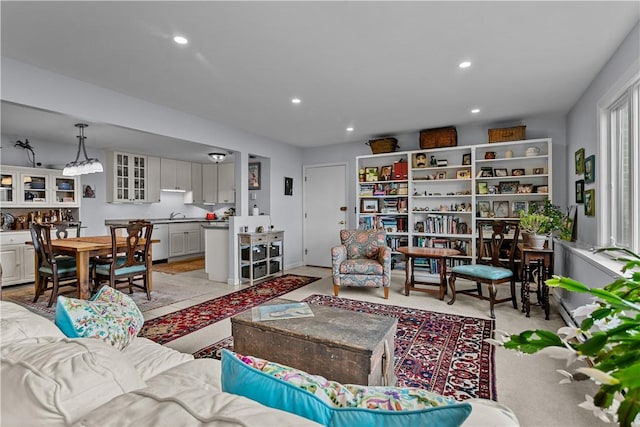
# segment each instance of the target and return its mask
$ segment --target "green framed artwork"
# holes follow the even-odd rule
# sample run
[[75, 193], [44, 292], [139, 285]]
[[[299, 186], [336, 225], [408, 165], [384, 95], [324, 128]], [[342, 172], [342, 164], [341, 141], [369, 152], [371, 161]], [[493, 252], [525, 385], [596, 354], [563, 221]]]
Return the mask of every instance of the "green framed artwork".
[[591, 155], [585, 159], [584, 165], [584, 169], [585, 183], [587, 184], [596, 182], [595, 181], [595, 155]]
[[585, 149], [584, 148], [579, 148], [575, 153], [575, 174], [580, 175], [584, 174]]
[[595, 189], [589, 189], [584, 191], [584, 201], [585, 215], [588, 216], [595, 216]]
[[583, 180], [577, 180], [575, 183], [575, 203], [580, 204], [584, 203], [584, 189], [585, 181]]

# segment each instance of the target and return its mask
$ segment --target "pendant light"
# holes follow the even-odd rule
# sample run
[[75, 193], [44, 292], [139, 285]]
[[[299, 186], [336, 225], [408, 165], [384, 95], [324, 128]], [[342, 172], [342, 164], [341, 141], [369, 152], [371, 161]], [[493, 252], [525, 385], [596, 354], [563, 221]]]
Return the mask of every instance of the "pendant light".
[[[76, 157], [74, 161], [67, 163], [63, 171], [63, 176], [75, 176], [100, 172], [103, 172], [103, 166], [97, 158], [88, 158], [85, 146], [84, 128], [88, 127], [88, 125], [83, 123], [74, 124], [79, 129], [78, 142], [78, 148]], [[84, 153], [85, 160], [79, 160], [81, 151]]]

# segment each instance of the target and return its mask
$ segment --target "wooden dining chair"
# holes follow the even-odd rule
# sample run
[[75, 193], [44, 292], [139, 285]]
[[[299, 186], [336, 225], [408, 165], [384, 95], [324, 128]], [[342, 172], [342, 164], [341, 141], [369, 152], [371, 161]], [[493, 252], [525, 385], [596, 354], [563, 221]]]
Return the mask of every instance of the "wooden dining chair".
[[[33, 302], [35, 303], [46, 290], [52, 290], [47, 307], [51, 307], [56, 300], [61, 286], [77, 286], [76, 273], [76, 262], [74, 257], [68, 257], [58, 258], [52, 249], [51, 242], [51, 226], [34, 223], [32, 223], [30, 228], [34, 249], [37, 255], [37, 268], [38, 282]], [[50, 287], [48, 285], [50, 279], [52, 283]]]
[[[455, 303], [457, 294], [463, 294], [490, 301], [490, 316], [495, 319], [494, 304], [511, 301], [515, 310], [517, 307], [517, 302], [515, 288], [517, 273], [514, 261], [519, 234], [518, 222], [500, 221], [477, 221], [478, 237], [478, 247], [476, 264], [459, 265], [452, 268], [449, 277], [449, 284], [452, 295], [449, 305]], [[510, 296], [497, 300], [497, 290], [496, 285], [510, 282]], [[456, 281], [459, 277], [476, 283], [476, 287], [471, 289], [456, 289]], [[482, 295], [482, 284], [488, 284], [489, 297]], [[487, 237], [485, 229], [491, 229], [491, 235]]]
[[[59, 239], [63, 239], [71, 237], [80, 237], [81, 227], [81, 221], [76, 221], [72, 222], [68, 221], [63, 221], [52, 224], [55, 228], [56, 237]], [[70, 235], [70, 230], [71, 232], [72, 235]]]
[[[110, 226], [112, 245], [112, 250], [110, 256], [97, 258], [93, 267], [94, 290], [98, 290], [102, 281], [108, 281], [110, 286], [117, 289], [119, 284], [128, 283], [129, 293], [133, 293], [133, 287], [140, 288], [146, 292], [147, 299], [151, 299], [150, 290], [148, 285], [150, 272], [147, 266], [153, 226], [148, 222], [133, 222], [126, 225], [114, 225]], [[117, 241], [118, 237], [123, 237], [123, 233], [126, 240], [126, 247], [123, 253], [119, 248]], [[142, 280], [142, 285], [134, 284], [138, 280]]]

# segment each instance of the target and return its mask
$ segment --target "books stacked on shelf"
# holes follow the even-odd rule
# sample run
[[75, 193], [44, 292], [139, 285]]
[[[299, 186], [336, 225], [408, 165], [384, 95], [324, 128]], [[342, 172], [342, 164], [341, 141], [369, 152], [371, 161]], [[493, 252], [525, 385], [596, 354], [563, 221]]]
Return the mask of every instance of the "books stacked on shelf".
[[405, 232], [407, 231], [406, 227], [407, 219], [403, 217], [389, 216], [381, 216], [380, 221], [382, 224], [382, 228], [387, 232], [392, 232], [390, 233], [399, 232]]
[[399, 199], [395, 198], [386, 198], [382, 200], [382, 202], [380, 212], [383, 213], [398, 213], [398, 205]]
[[360, 184], [360, 187], [359, 196], [364, 197], [372, 197], [374, 194], [375, 185], [373, 184]]
[[439, 215], [431, 214], [427, 216], [424, 222], [424, 232], [429, 233], [452, 234], [458, 234], [459, 229], [459, 223], [462, 221], [458, 218], [450, 215]]
[[359, 218], [359, 223], [358, 228], [361, 229], [365, 230], [378, 229], [377, 225], [378, 223], [375, 215], [361, 215]]
[[408, 238], [405, 236], [387, 236], [387, 244], [392, 250], [396, 251], [399, 247], [408, 246]]

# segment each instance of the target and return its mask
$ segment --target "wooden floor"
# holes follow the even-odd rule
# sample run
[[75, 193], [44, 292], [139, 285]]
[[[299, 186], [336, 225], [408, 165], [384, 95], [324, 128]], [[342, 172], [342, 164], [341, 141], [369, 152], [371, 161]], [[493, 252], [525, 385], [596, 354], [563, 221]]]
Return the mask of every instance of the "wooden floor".
[[153, 270], [165, 273], [174, 274], [182, 273], [195, 270], [203, 269], [205, 266], [205, 261], [203, 257], [197, 258], [188, 260], [165, 263], [153, 264]]

